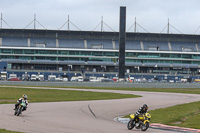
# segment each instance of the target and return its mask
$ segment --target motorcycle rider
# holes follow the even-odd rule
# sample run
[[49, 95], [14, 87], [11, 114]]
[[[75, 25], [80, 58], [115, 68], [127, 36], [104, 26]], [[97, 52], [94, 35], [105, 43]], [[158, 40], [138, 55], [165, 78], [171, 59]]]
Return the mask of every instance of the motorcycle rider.
[[23, 101], [26, 105], [27, 106], [23, 108], [23, 110], [24, 112], [27, 108], [28, 102], [27, 98], [28, 98], [26, 94], [23, 94], [21, 99], [20, 97], [19, 99], [15, 105], [15, 109], [13, 110], [17, 109], [17, 108], [22, 102]]
[[133, 121], [134, 121], [139, 118], [140, 113], [141, 114], [145, 114], [148, 110], [148, 106], [149, 105], [145, 104], [143, 106], [139, 108], [139, 110], [135, 113], [135, 117]]

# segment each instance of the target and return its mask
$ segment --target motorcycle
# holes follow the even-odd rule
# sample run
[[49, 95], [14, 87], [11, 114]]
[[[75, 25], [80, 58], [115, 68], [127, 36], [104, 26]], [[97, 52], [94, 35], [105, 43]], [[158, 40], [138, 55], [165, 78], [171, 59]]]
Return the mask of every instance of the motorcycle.
[[150, 120], [151, 116], [149, 113], [144, 113], [146, 114], [140, 114], [137, 119], [134, 120], [135, 116], [135, 114], [131, 114], [130, 117], [131, 118], [129, 122], [128, 123], [127, 127], [130, 131], [131, 130], [135, 127], [137, 129], [141, 129], [142, 131], [146, 131], [149, 127]]
[[20, 105], [19, 103], [19, 105], [15, 110], [14, 116], [15, 115], [20, 116], [18, 115], [22, 114], [22, 110], [23, 112], [24, 108], [26, 108], [26, 103], [22, 101]]

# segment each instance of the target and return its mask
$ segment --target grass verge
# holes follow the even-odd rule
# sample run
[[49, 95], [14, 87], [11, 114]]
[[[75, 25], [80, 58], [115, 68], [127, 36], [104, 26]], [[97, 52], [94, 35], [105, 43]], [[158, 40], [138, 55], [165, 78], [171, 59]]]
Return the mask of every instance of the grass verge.
[[[64, 86], [66, 87], [56, 87], [57, 88], [71, 88], [86, 89], [94, 89], [109, 90], [120, 90], [135, 91], [140, 91], [155, 92], [163, 92], [176, 93], [180, 93], [195, 94], [200, 94], [200, 88], [128, 88], [127, 86], [127, 88], [109, 87], [68, 87]], [[55, 87], [51, 87], [54, 88], [55, 88]]]
[[64, 90], [46, 89], [40, 89], [22, 88], [4, 87], [0, 87], [0, 104], [15, 103], [22, 95], [23, 94], [27, 94], [28, 96], [29, 102], [49, 102], [68, 101], [79, 101], [94, 100], [98, 100], [117, 99], [130, 98], [141, 97], [139, 96], [128, 94], [109, 93], [101, 92], [96, 92], [82, 91]]
[[[174, 126], [185, 127], [189, 128], [200, 129], [200, 101], [196, 102], [190, 103], [178, 105], [166, 108], [153, 110], [152, 110], [148, 112], [152, 115], [150, 123], [157, 123]], [[127, 116], [123, 116], [126, 118], [130, 118], [128, 114]]]
[[[68, 87], [64, 86], [33, 86], [36, 87], [40, 87], [55, 88], [70, 88], [85, 89], [93, 89], [108, 90], [120, 90], [135, 91], [140, 91], [155, 92], [163, 92], [176, 93], [180, 93], [195, 94], [200, 94], [200, 88], [167, 88], [167, 85], [166, 88], [133, 88], [129, 87], [131, 88], [127, 87], [126, 88], [114, 87], [74, 87], [66, 86]], [[26, 87], [26, 86], [22, 86], [22, 87]], [[5, 85], [4, 85], [2, 86], [7, 86]], [[18, 86], [19, 87], [20, 89], [20, 86]], [[29, 86], [28, 86], [27, 87], [31, 87]]]
[[11, 131], [4, 129], [0, 129], [0, 133], [20, 133], [22, 132]]
[[186, 104], [177, 105], [175, 106], [162, 109], [158, 109], [150, 111], [149, 112], [152, 116], [151, 123], [158, 123], [175, 126], [186, 127], [191, 128], [200, 129], [200, 100], [199, 102], [195, 102]]

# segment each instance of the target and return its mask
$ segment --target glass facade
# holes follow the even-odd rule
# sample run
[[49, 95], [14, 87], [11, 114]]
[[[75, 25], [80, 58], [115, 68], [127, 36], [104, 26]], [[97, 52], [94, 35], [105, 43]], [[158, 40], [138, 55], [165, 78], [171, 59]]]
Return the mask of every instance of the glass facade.
[[[0, 59], [12, 59], [33, 60], [41, 60], [62, 61], [105, 61], [112, 62], [116, 63], [118, 59], [118, 54], [119, 56], [118, 50], [109, 50], [111, 51], [106, 50], [90, 51], [89, 49], [84, 51], [80, 50], [64, 49], [66, 50], [60, 49], [55, 49], [57, 50], [51, 49], [25, 49], [21, 48], [17, 49], [9, 48], [0, 48]], [[200, 65], [200, 53], [196, 52], [191, 53], [177, 52], [167, 52], [169, 53], [164, 52], [160, 52], [158, 53], [150, 51], [142, 51], [144, 52], [132, 50], [134, 51], [129, 50], [126, 54], [126, 62], [131, 62], [152, 63], [167, 63], [174, 64], [178, 63], [189, 64], [196, 64]]]

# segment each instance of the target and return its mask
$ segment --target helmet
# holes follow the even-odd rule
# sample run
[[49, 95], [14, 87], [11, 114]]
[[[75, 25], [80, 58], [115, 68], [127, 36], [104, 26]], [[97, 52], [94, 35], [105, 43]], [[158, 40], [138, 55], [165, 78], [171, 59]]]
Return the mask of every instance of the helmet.
[[24, 94], [23, 97], [24, 101], [25, 100], [28, 98], [26, 94]]
[[143, 108], [148, 109], [148, 105], [146, 103], [145, 105], [144, 103]]

